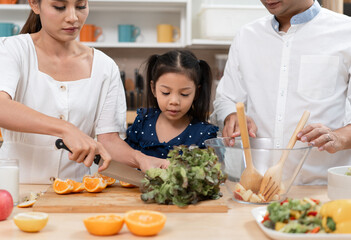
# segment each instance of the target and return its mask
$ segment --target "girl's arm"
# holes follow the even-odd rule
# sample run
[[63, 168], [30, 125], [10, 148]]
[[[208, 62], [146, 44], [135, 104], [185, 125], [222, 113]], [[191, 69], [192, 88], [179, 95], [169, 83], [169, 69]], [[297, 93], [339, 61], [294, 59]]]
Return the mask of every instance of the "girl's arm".
[[137, 150], [132, 149], [126, 142], [121, 139], [118, 133], [108, 133], [102, 134], [97, 136], [98, 142], [102, 143], [111, 156], [113, 160], [123, 163], [136, 168], [140, 168], [144, 172], [151, 168], [167, 168], [169, 164], [169, 161], [149, 156], [146, 155]]
[[95, 154], [99, 153], [104, 160], [104, 164], [99, 168], [102, 170], [108, 167], [111, 157], [101, 144], [95, 141], [72, 124], [66, 121], [51, 117], [34, 110], [18, 102], [11, 100], [11, 97], [7, 93], [2, 91], [0, 94], [0, 127], [14, 131], [21, 132], [42, 134], [56, 136], [63, 139], [68, 148], [73, 152], [69, 155], [69, 159], [79, 163], [83, 162], [88, 168], [92, 164]]

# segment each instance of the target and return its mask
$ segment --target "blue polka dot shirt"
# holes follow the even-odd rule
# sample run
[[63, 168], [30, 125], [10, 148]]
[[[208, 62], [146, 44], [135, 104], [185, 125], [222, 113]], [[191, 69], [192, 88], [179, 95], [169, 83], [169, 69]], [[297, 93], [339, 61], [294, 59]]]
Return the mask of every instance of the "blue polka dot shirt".
[[166, 159], [168, 153], [174, 146], [185, 145], [189, 146], [194, 144], [202, 148], [206, 148], [204, 141], [211, 138], [216, 138], [217, 136], [218, 127], [208, 123], [195, 120], [193, 120], [183, 132], [168, 142], [159, 142], [156, 132], [156, 122], [161, 112], [158, 108], [150, 108], [148, 112], [144, 107], [137, 110], [137, 116], [133, 124], [127, 130], [127, 137], [125, 140], [132, 148], [138, 150], [147, 155]]

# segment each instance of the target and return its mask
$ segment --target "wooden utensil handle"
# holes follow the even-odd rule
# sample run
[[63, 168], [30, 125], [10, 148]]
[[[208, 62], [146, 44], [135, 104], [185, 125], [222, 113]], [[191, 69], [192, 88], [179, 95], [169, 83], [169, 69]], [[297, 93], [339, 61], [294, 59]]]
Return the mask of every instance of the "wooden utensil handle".
[[244, 105], [242, 102], [238, 102], [236, 105], [237, 111], [237, 115], [239, 123], [239, 129], [240, 129], [243, 146], [245, 148], [250, 148], [250, 145], [248, 131], [246, 117], [245, 112]]
[[304, 111], [304, 112], [294, 132], [288, 144], [287, 148], [289, 149], [293, 148], [297, 140], [297, 136], [298, 132], [300, 132], [304, 127], [307, 122], [310, 115], [310, 112], [308, 111]]

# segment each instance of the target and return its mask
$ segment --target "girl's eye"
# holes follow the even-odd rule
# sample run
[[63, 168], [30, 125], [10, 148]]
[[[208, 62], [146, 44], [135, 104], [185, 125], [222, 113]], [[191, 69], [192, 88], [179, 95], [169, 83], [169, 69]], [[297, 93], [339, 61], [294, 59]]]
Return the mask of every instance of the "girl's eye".
[[171, 93], [167, 92], [162, 92], [163, 95], [169, 95]]
[[59, 11], [63, 11], [65, 8], [65, 6], [60, 7], [58, 6], [54, 6], [55, 9]]
[[180, 94], [185, 97], [186, 97], [190, 95], [191, 94]]

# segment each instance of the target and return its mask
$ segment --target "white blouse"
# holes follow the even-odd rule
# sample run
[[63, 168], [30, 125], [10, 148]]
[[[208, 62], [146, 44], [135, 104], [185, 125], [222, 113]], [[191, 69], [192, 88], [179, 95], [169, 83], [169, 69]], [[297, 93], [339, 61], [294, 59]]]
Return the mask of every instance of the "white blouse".
[[[94, 49], [94, 54], [91, 74], [90, 78], [64, 82], [57, 81], [48, 75], [39, 71], [35, 47], [30, 34], [26, 34], [10, 37], [0, 38], [0, 91], [5, 91], [15, 100], [41, 113], [68, 121], [76, 126], [85, 133], [92, 137], [101, 134], [112, 132], [126, 132], [126, 105], [124, 89], [120, 77], [119, 69], [113, 60], [99, 50]], [[63, 178], [69, 178], [80, 181], [85, 174], [89, 174], [89, 169], [82, 164], [69, 160], [67, 151], [55, 149], [54, 143], [57, 137], [45, 135], [16, 132], [2, 129], [4, 142], [0, 150], [0, 157], [19, 159], [20, 177], [20, 183], [42, 184], [50, 183], [50, 177]]]

